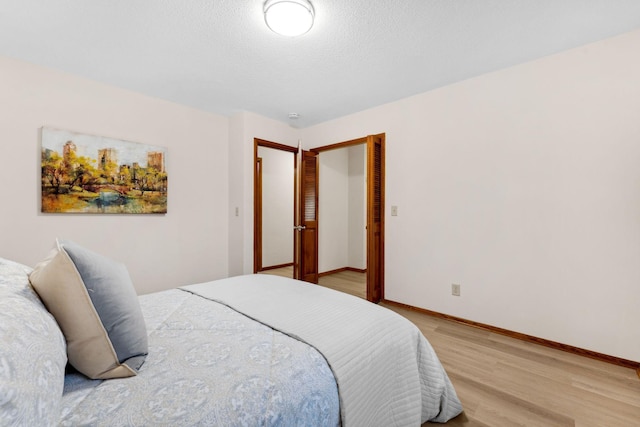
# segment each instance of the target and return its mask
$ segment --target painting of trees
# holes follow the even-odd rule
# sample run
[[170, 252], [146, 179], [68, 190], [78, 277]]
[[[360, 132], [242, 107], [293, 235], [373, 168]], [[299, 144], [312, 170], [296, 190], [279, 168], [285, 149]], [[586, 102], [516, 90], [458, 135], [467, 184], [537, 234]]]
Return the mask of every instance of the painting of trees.
[[166, 213], [168, 176], [164, 168], [164, 149], [123, 141], [43, 128], [41, 158], [42, 212], [112, 213]]
[[100, 176], [100, 172], [95, 167], [95, 160], [82, 156], [78, 156], [74, 153], [65, 159], [56, 152], [45, 153], [43, 149], [42, 158], [42, 173], [43, 189], [56, 194], [67, 193], [75, 186], [85, 186], [96, 182]]

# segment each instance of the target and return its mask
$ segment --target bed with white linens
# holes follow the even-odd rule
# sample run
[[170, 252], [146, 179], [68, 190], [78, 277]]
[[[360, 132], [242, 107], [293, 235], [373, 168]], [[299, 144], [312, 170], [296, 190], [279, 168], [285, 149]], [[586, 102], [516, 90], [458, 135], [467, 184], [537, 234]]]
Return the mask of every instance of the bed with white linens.
[[[122, 377], [91, 379], [68, 363], [78, 360], [69, 349], [77, 349], [72, 332], [41, 282], [43, 275], [24, 265], [0, 258], [0, 425], [185, 426], [417, 426], [426, 421], [446, 422], [463, 411], [454, 389], [430, 344], [415, 325], [396, 313], [355, 297], [305, 282], [269, 275], [239, 276], [135, 297], [146, 334], [144, 353], [127, 356], [138, 364], [132, 368], [125, 366], [126, 360], [115, 360], [116, 371], [131, 370]], [[93, 289], [85, 283], [93, 281], [94, 258], [82, 269], [73, 251], [81, 251], [70, 242], [58, 244], [56, 257], [62, 256], [72, 275], [78, 275], [100, 318], [103, 308], [96, 304]], [[118, 314], [113, 326], [105, 327], [107, 337], [125, 316]], [[121, 354], [115, 337], [110, 340], [116, 359]], [[51, 293], [60, 294], [54, 283]]]

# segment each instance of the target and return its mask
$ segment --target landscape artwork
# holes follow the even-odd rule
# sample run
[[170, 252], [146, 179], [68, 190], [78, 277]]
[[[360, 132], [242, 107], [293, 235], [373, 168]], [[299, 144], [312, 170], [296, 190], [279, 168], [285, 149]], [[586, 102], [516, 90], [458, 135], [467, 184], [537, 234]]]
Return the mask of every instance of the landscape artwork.
[[41, 137], [41, 212], [46, 213], [94, 213], [117, 214], [167, 214], [167, 173], [165, 168], [166, 148], [159, 147], [116, 139], [42, 127]]

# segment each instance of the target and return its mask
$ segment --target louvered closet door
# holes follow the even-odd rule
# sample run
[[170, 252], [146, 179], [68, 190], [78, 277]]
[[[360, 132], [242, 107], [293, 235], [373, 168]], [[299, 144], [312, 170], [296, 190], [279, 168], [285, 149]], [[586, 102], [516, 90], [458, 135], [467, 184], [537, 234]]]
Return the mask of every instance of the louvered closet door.
[[296, 231], [299, 235], [300, 248], [299, 267], [299, 279], [313, 283], [318, 283], [318, 160], [317, 153], [306, 151], [302, 151], [300, 170], [300, 221]]
[[376, 303], [380, 301], [384, 293], [384, 180], [385, 176], [384, 165], [384, 135], [373, 135], [367, 137], [367, 168], [368, 172], [367, 185], [367, 195], [369, 207], [367, 215], [367, 299]]

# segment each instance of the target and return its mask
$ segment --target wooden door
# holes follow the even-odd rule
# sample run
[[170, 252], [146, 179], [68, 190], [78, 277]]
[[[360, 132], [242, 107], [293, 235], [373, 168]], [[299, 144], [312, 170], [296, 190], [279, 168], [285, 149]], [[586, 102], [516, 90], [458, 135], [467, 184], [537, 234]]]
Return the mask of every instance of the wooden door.
[[297, 199], [297, 219], [295, 229], [296, 259], [294, 263], [294, 274], [297, 279], [313, 283], [318, 283], [318, 160], [317, 153], [301, 150], [301, 157], [298, 180], [299, 186], [299, 195]]
[[381, 300], [384, 294], [384, 194], [385, 184], [384, 155], [385, 145], [384, 134], [379, 135], [372, 135], [367, 137], [367, 224], [367, 299], [372, 302], [377, 303]]
[[257, 146], [256, 148], [256, 154], [254, 174], [254, 268], [253, 270], [254, 274], [262, 271], [262, 158], [257, 157]]

